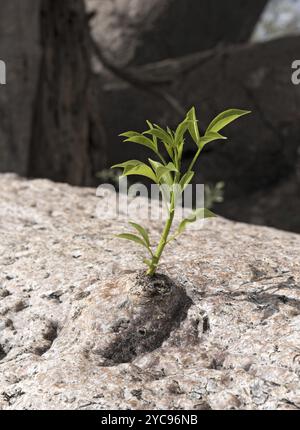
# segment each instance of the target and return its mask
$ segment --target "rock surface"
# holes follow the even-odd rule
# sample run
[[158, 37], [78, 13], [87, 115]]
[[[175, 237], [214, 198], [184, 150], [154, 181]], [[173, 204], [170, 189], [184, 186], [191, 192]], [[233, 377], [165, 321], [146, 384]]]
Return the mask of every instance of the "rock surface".
[[172, 58], [212, 48], [219, 44], [226, 45], [245, 42], [249, 39], [268, 0], [257, 0], [245, 3], [241, 0], [231, 0], [230, 8], [225, 2], [217, 0], [187, 0], [183, 1], [169, 0], [85, 0], [88, 11], [93, 14], [91, 25], [94, 37], [105, 53], [105, 56], [119, 66], [125, 66], [135, 64], [145, 64], [150, 62]]
[[[0, 409], [109, 409], [113, 408], [218, 409], [300, 409], [300, 283], [299, 236], [272, 229], [230, 222], [221, 218], [207, 221], [202, 230], [188, 232], [169, 248], [162, 261], [161, 272], [166, 275], [154, 297], [139, 290], [140, 250], [126, 242], [119, 242], [112, 236], [125, 228], [125, 214], [114, 222], [93, 189], [80, 189], [44, 180], [25, 181], [11, 175], [1, 175], [0, 183]], [[159, 232], [159, 224], [149, 220], [147, 226], [156, 239]]]

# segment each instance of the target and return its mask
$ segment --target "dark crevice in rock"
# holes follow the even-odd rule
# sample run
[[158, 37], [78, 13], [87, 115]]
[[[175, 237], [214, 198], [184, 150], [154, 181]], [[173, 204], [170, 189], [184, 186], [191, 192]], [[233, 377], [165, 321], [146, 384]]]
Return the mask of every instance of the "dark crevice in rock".
[[188, 310], [193, 302], [182, 287], [174, 284], [166, 275], [156, 275], [153, 279], [143, 275], [138, 275], [134, 284], [129, 294], [128, 299], [124, 305], [127, 311], [128, 318], [119, 319], [112, 327], [112, 331], [117, 333], [117, 338], [103, 350], [93, 352], [101, 355], [105, 360], [103, 365], [110, 366], [133, 361], [138, 355], [155, 350], [160, 347], [165, 340], [169, 338], [170, 334], [174, 329], [178, 328], [181, 322], [186, 318]]
[[4, 399], [9, 405], [10, 406], [12, 406], [18, 399], [19, 398], [25, 394], [25, 392], [21, 389], [17, 389], [13, 392], [11, 393], [5, 392], [7, 391], [2, 392], [2, 395]]
[[6, 288], [0, 287], [0, 299], [3, 299], [11, 295], [9, 291]]
[[53, 300], [60, 304], [62, 303], [61, 296], [64, 294], [62, 290], [61, 292], [60, 290], [58, 291], [54, 291], [52, 292], [48, 295], [45, 297], [49, 300]]
[[10, 328], [11, 330], [15, 330], [14, 324], [12, 320], [9, 318], [5, 321], [5, 326], [6, 328]]
[[4, 359], [6, 356], [7, 355], [2, 346], [0, 344], [0, 361]]
[[39, 345], [35, 347], [34, 352], [35, 354], [40, 356], [44, 355], [47, 351], [49, 351], [53, 344], [53, 343], [58, 336], [58, 324], [55, 322], [50, 322], [47, 327], [43, 334], [43, 338], [46, 342]]
[[209, 318], [206, 314], [203, 318], [203, 333], [205, 333], [209, 331], [210, 329], [210, 325]]
[[[277, 285], [273, 285], [268, 288], [261, 289], [249, 294], [246, 290], [241, 290], [234, 292], [229, 293], [225, 291], [207, 295], [206, 297], [213, 297], [220, 296], [227, 297], [231, 302], [238, 301], [246, 301], [252, 303], [256, 305], [258, 309], [264, 310], [268, 309], [274, 311], [273, 313], [280, 311], [280, 305], [288, 305], [294, 308], [298, 312], [300, 313], [300, 300], [288, 296], [284, 294], [279, 294], [280, 290], [286, 290], [287, 288], [291, 290], [299, 290], [300, 286], [294, 282], [293, 276], [286, 281], [282, 282]], [[273, 277], [259, 279], [262, 280], [269, 280], [273, 278]]]
[[47, 329], [43, 335], [44, 339], [45, 339], [51, 342], [51, 345], [57, 337], [58, 335], [58, 325], [56, 322], [52, 322], [48, 325]]
[[279, 305], [282, 304], [288, 305], [295, 308], [295, 310], [299, 311], [300, 313], [300, 301], [296, 299], [292, 298], [290, 298], [284, 295], [274, 294], [255, 293], [248, 296], [248, 300], [253, 303], [262, 308], [265, 309], [266, 307], [271, 308], [275, 311], [279, 312]]
[[22, 311], [28, 307], [28, 304], [23, 301], [24, 300], [19, 300], [15, 305], [14, 309], [17, 313]]
[[255, 266], [251, 264], [250, 263], [249, 267], [252, 273], [251, 280], [251, 282], [254, 282], [264, 278], [265, 276], [266, 278], [266, 272]]

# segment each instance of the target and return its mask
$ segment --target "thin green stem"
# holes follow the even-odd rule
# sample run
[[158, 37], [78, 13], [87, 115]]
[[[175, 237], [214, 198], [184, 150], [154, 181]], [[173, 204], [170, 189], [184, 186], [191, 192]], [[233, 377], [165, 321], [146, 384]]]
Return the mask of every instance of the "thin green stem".
[[157, 155], [164, 165], [168, 164], [167, 163], [163, 156], [158, 152], [156, 153]]
[[[165, 247], [168, 243], [168, 239], [173, 222], [175, 214], [175, 207], [176, 203], [175, 198], [175, 193], [174, 188], [171, 193], [170, 200], [170, 204], [169, 215], [164, 228], [161, 238], [156, 251], [151, 260], [151, 264], [147, 272], [148, 276], [153, 276], [155, 273], [161, 257]], [[180, 177], [180, 173], [179, 171], [175, 174], [174, 181], [174, 185], [178, 184]], [[179, 167], [180, 159], [179, 161], [177, 152], [175, 152], [175, 160], [176, 167]], [[196, 158], [190, 169], [191, 169], [196, 161]], [[201, 151], [199, 149], [197, 158]]]
[[147, 273], [149, 276], [153, 276], [155, 273], [158, 264], [165, 247], [167, 245], [168, 239], [169, 234], [171, 229], [174, 218], [175, 212], [175, 197], [174, 192], [172, 192], [171, 199], [170, 209], [169, 212], [169, 216], [166, 222], [161, 238], [156, 251], [152, 259], [151, 264]]
[[193, 168], [203, 148], [204, 147], [199, 147], [199, 148], [192, 161], [189, 167], [187, 172], [193, 171], [192, 170]]

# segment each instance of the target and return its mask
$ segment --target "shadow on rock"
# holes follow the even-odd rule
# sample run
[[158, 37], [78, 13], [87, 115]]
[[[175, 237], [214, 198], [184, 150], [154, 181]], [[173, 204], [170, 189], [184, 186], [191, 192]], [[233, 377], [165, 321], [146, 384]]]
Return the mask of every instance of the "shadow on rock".
[[158, 274], [152, 278], [142, 274], [138, 274], [134, 279], [127, 298], [120, 306], [122, 317], [116, 320], [111, 328], [116, 335], [113, 341], [104, 349], [97, 352], [106, 359], [104, 365], [109, 366], [122, 363], [130, 362], [139, 355], [157, 349], [170, 335], [171, 331], [177, 328], [186, 317], [188, 310], [193, 303], [183, 288], [173, 283], [167, 276]]

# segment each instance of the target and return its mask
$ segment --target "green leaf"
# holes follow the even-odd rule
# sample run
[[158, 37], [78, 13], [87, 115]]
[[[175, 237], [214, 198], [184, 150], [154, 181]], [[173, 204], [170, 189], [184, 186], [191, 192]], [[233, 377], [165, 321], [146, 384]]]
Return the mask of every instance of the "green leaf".
[[163, 176], [168, 173], [175, 172], [176, 172], [177, 174], [178, 170], [172, 162], [169, 162], [166, 166], [162, 166], [157, 169], [157, 174], [159, 179]]
[[149, 158], [148, 160], [152, 167], [155, 172], [156, 173], [158, 169], [158, 168], [163, 167], [165, 166], [161, 163], [157, 161], [153, 160]]
[[163, 142], [166, 143], [171, 146], [173, 145], [173, 140], [171, 136], [164, 130], [158, 126], [156, 124], [155, 128], [147, 130], [144, 134], [149, 134], [158, 138]]
[[128, 223], [139, 232], [143, 238], [148, 248], [150, 248], [150, 241], [148, 233], [142, 226], [136, 223], [132, 222]]
[[170, 135], [173, 140], [174, 138], [174, 134], [172, 130], [168, 127], [167, 126], [167, 131], [169, 135]]
[[182, 189], [183, 192], [184, 190], [191, 181], [193, 179], [195, 172], [191, 171], [189, 171], [182, 177], [180, 181], [180, 185]]
[[120, 137], [124, 137], [128, 138], [140, 135], [141, 134], [135, 131], [129, 131], [127, 132], [126, 132], [119, 134]]
[[201, 137], [198, 142], [199, 146], [203, 148], [204, 146], [213, 141], [220, 140], [227, 140], [227, 137], [223, 136], [220, 134], [216, 132], [208, 132], [204, 135], [206, 136]]
[[148, 248], [144, 241], [139, 237], [135, 235], [128, 233], [125, 233], [117, 235], [117, 237], [123, 239], [127, 240], [132, 241], [148, 249]]
[[183, 233], [186, 228], [188, 224], [196, 222], [199, 219], [203, 219], [207, 218], [216, 217], [214, 213], [209, 210], [205, 208], [200, 208], [195, 210], [192, 214], [181, 222], [177, 230], [177, 234], [179, 234]]
[[156, 175], [150, 167], [144, 163], [138, 160], [131, 160], [126, 162], [112, 166], [112, 168], [122, 168], [124, 169], [123, 174], [123, 176], [136, 175], [144, 176], [150, 178], [153, 182], [157, 183]]
[[154, 124], [154, 129], [158, 131], [161, 135], [161, 140], [165, 140], [170, 146], [173, 146], [174, 144], [174, 139], [172, 131], [167, 126], [167, 131], [163, 129], [163, 128], [156, 124]]
[[[157, 138], [156, 136], [152, 136], [154, 144], [158, 152]], [[149, 121], [147, 120], [146, 122], [150, 130], [153, 130], [154, 128], [153, 124]]]
[[135, 143], [140, 144], [147, 147], [157, 153], [157, 143], [156, 143], [150, 139], [145, 136], [141, 135], [136, 135], [126, 139], [125, 142], [131, 142]]
[[161, 140], [164, 145], [167, 152], [171, 159], [173, 155], [172, 146], [173, 148], [173, 140], [172, 138], [167, 132], [160, 128], [152, 128], [142, 134], [148, 134]]
[[184, 138], [180, 144], [179, 143], [178, 150], [178, 159], [180, 163], [182, 159], [182, 155], [185, 142], [185, 140]]
[[191, 122], [190, 120], [186, 118], [182, 123], [180, 123], [176, 130], [175, 135], [175, 146], [177, 147], [182, 143], [183, 137], [189, 126]]
[[170, 162], [166, 165], [168, 166], [164, 166], [171, 172], [178, 172], [178, 170], [174, 164], [175, 163]]
[[[160, 181], [162, 177], [172, 172], [178, 172], [178, 171], [172, 162], [168, 163], [169, 164], [165, 166], [159, 162], [153, 160], [149, 158], [150, 159], [148, 159], [154, 171], [155, 171], [158, 182]], [[169, 179], [167, 182], [169, 183]]]
[[195, 107], [194, 107], [188, 112], [187, 117], [190, 121], [189, 126], [188, 125], [189, 132], [192, 138], [197, 145], [199, 144], [200, 134], [198, 126], [198, 120], [197, 122]]
[[123, 170], [128, 169], [138, 164], [139, 163], [141, 163], [137, 160], [131, 160], [118, 164], [111, 166], [112, 169], [117, 168], [122, 168], [125, 169]]
[[150, 268], [152, 265], [152, 261], [148, 259], [143, 259], [143, 262]]
[[247, 114], [251, 113], [251, 111], [247, 111], [236, 109], [229, 109], [218, 115], [210, 124], [207, 129], [207, 132], [218, 132], [226, 126], [237, 119]]

